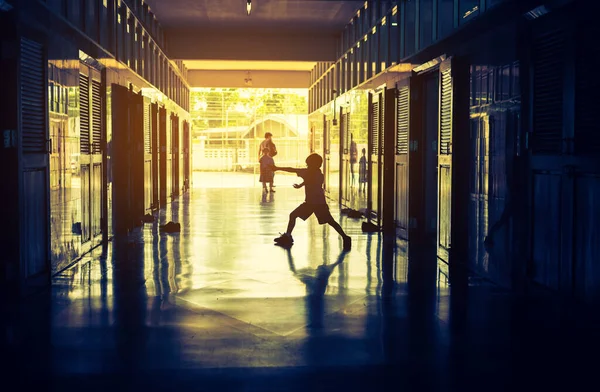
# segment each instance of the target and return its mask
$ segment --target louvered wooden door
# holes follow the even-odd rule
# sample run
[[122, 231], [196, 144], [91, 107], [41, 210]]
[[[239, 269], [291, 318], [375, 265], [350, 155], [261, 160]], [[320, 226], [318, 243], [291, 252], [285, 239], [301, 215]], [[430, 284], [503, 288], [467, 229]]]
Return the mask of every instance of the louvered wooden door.
[[530, 152], [531, 172], [532, 233], [531, 237], [532, 265], [530, 273], [536, 283], [590, 300], [600, 300], [600, 275], [598, 265], [600, 250], [600, 230], [597, 224], [600, 208], [597, 202], [600, 191], [600, 138], [597, 125], [598, 97], [598, 79], [595, 72], [600, 64], [600, 56], [596, 36], [600, 30], [592, 15], [578, 15], [572, 10], [541, 18], [532, 25], [531, 47], [528, 70], [533, 88], [531, 98], [531, 115], [529, 123], [528, 146]]
[[331, 193], [330, 172], [331, 163], [330, 148], [330, 128], [331, 124], [330, 120], [328, 120], [326, 114], [323, 117], [323, 154], [324, 162], [323, 166], [324, 180], [324, 187], [325, 191], [329, 194]]
[[92, 195], [90, 178], [91, 166], [91, 155], [92, 151], [91, 140], [91, 115], [90, 111], [91, 107], [90, 102], [90, 71], [88, 66], [84, 64], [80, 64], [79, 83], [79, 110], [80, 114], [79, 119], [80, 149], [79, 164], [81, 198], [81, 242], [85, 244], [91, 240], [91, 199]]
[[572, 129], [569, 125], [568, 113], [565, 109], [565, 97], [567, 85], [567, 29], [561, 24], [545, 26], [542, 20], [538, 26], [539, 30], [533, 33], [530, 64], [532, 92], [531, 101], [531, 132], [528, 137], [531, 156], [532, 184], [532, 253], [533, 263], [532, 276], [535, 281], [551, 288], [569, 290], [571, 277], [570, 257], [563, 258], [562, 253], [570, 251], [571, 245], [569, 239], [572, 235], [570, 226], [567, 221], [569, 217], [565, 207], [569, 207], [571, 180], [567, 172], [569, 168], [568, 161], [573, 149]]
[[22, 275], [25, 279], [48, 272], [50, 264], [49, 257], [49, 157], [47, 94], [47, 71], [46, 58], [44, 46], [39, 42], [22, 37], [20, 44], [20, 137], [23, 177], [22, 217], [23, 221], [21, 236], [24, 240], [21, 245], [24, 274]]
[[186, 120], [183, 124], [183, 137], [182, 141], [183, 145], [182, 149], [183, 161], [183, 185], [186, 191], [190, 186], [191, 176], [191, 161], [190, 150], [191, 146], [190, 133], [190, 123]]
[[451, 207], [452, 185], [452, 142], [453, 120], [453, 87], [451, 59], [446, 59], [440, 66], [440, 71], [439, 124], [439, 133], [438, 138], [439, 142], [438, 157], [438, 216], [437, 220], [438, 224], [438, 257], [445, 262], [449, 262], [449, 253], [451, 245]]
[[103, 185], [103, 157], [104, 143], [103, 134], [104, 112], [103, 106], [104, 104], [101, 72], [81, 62], [79, 73], [80, 149], [80, 160], [81, 218], [81, 242], [86, 245], [82, 248], [83, 253], [101, 241], [102, 227], [102, 218], [103, 205], [106, 201], [106, 193]]
[[132, 201], [132, 208], [131, 215], [133, 228], [138, 225], [146, 210], [145, 197], [145, 150], [144, 145], [145, 141], [144, 126], [144, 98], [140, 92], [138, 93], [130, 93], [130, 103], [129, 107], [130, 127], [129, 129], [131, 141], [131, 157], [132, 161], [131, 165]]
[[369, 151], [368, 165], [368, 180], [367, 203], [370, 216], [379, 227], [381, 224], [382, 196], [381, 194], [383, 189], [382, 185], [383, 167], [382, 155], [383, 153], [382, 148], [383, 142], [382, 138], [383, 122], [383, 93], [369, 93], [368, 147]]
[[159, 115], [158, 125], [159, 123], [159, 169], [160, 201], [160, 207], [166, 206], [168, 202], [168, 190], [170, 189], [168, 171], [167, 154], [167, 143], [167, 138], [168, 134], [167, 127], [167, 110], [162, 106], [158, 111]]
[[395, 163], [396, 167], [395, 174], [395, 219], [398, 235], [404, 239], [408, 239], [409, 223], [408, 205], [409, 193], [409, 169], [409, 143], [410, 109], [410, 95], [409, 78], [398, 83], [396, 97], [396, 132], [395, 155]]
[[175, 115], [172, 115], [171, 120], [171, 127], [172, 131], [171, 136], [171, 147], [172, 167], [171, 165], [172, 171], [171, 175], [172, 183], [172, 193], [173, 199], [179, 195], [180, 167], [180, 151], [179, 144], [180, 146], [179, 127], [179, 116]]
[[341, 205], [349, 205], [351, 197], [350, 148], [350, 139], [349, 122], [350, 116], [348, 112], [349, 108], [340, 108], [340, 137], [339, 160], [340, 164], [339, 179], [340, 188], [339, 201]]
[[152, 203], [153, 209], [157, 209], [159, 206], [159, 121], [158, 117], [159, 109], [157, 103], [152, 103], [151, 106], [151, 120], [150, 122], [151, 128], [152, 168]]
[[143, 133], [144, 143], [143, 147], [144, 157], [144, 208], [145, 212], [151, 212], [153, 203], [153, 172], [152, 137], [152, 113], [151, 102], [149, 98], [143, 97]]

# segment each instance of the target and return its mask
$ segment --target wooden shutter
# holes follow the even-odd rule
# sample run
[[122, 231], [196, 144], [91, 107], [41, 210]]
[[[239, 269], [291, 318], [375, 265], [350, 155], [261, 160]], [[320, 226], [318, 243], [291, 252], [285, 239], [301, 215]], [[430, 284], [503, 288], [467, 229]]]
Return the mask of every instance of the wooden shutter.
[[575, 150], [577, 154], [600, 154], [600, 131], [597, 120], [600, 101], [598, 92], [600, 91], [600, 79], [595, 75], [600, 64], [600, 47], [597, 43], [597, 38], [600, 33], [600, 25], [591, 21], [584, 21], [578, 24], [577, 39], [575, 99]]
[[151, 118], [150, 103], [144, 102], [144, 114], [143, 112], [144, 120], [144, 150], [146, 154], [152, 154], [151, 131], [151, 127], [150, 122]]
[[371, 155], [375, 155], [378, 154], [379, 140], [379, 102], [373, 102], [372, 107], [371, 113], [372, 119], [372, 138], [371, 151]]
[[452, 87], [451, 68], [449, 67], [441, 72], [441, 82], [440, 105], [440, 154], [446, 155], [451, 154], [452, 121]]
[[534, 154], [560, 154], [562, 150], [563, 128], [563, 97], [565, 42], [565, 34], [563, 30], [555, 30], [538, 35], [534, 40], [532, 57], [533, 61], [533, 130], [531, 147]]
[[101, 83], [96, 80], [92, 80], [92, 154], [101, 154], [102, 127], [101, 92]]
[[385, 136], [384, 126], [385, 124], [385, 103], [384, 94], [383, 92], [379, 94], [379, 106], [380, 110], [379, 119], [379, 132], [378, 134], [380, 135], [379, 154], [382, 155], [384, 154]]
[[42, 44], [23, 38], [21, 40], [21, 59], [20, 64], [21, 68], [20, 72], [21, 78], [21, 110], [22, 132], [22, 149], [24, 153], [43, 153], [46, 151], [45, 98], [45, 89], [46, 83], [44, 79], [44, 70], [45, 68]]
[[79, 74], [80, 100], [80, 154], [90, 154], [90, 129], [89, 106], [89, 80], [88, 76], [84, 74]]
[[399, 87], [397, 101], [397, 120], [396, 153], [397, 155], [408, 154], [409, 138], [409, 86], [405, 86], [400, 88]]

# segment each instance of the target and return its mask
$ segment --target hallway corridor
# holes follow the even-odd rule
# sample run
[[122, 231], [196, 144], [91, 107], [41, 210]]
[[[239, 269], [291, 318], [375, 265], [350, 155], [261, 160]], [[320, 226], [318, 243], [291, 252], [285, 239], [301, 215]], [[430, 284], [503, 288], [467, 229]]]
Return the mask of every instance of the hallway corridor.
[[[353, 250], [343, 253], [341, 241], [332, 229], [318, 225], [315, 218], [296, 224], [295, 244], [289, 252], [271, 243], [279, 231], [283, 230], [290, 210], [303, 199], [303, 193], [281, 184], [276, 193], [262, 197], [259, 188], [196, 188], [161, 212], [158, 222], [146, 224], [126, 241], [113, 240], [105, 251], [99, 250], [54, 278], [51, 293], [32, 297], [18, 307], [11, 305], [4, 310], [8, 364], [8, 379], [14, 377], [16, 369], [31, 382], [54, 380], [40, 388], [63, 390], [138, 387], [173, 390], [175, 386], [203, 389], [267, 390], [362, 389], [384, 381], [398, 390], [500, 390], [527, 385], [542, 387], [583, 381], [574, 374], [585, 374], [587, 357], [594, 358], [598, 348], [597, 324], [572, 305], [561, 304], [549, 296], [533, 293], [527, 300], [514, 298], [504, 291], [471, 278], [468, 290], [449, 290], [443, 267], [426, 277], [424, 265], [433, 260], [406, 259], [404, 245], [398, 243], [390, 257], [379, 236], [362, 234], [359, 222], [342, 217], [342, 225], [353, 238]], [[160, 233], [158, 226], [170, 220], [182, 223], [181, 234]], [[437, 283], [429, 291], [425, 279]], [[332, 205], [334, 216], [339, 219], [339, 210]]]

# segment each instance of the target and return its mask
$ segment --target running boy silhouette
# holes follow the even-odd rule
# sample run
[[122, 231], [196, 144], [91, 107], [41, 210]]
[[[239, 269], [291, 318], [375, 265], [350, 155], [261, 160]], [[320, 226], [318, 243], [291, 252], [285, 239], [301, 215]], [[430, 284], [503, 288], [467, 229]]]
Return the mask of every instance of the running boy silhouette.
[[314, 153], [309, 155], [306, 159], [307, 169], [301, 169], [286, 167], [279, 167], [273, 166], [273, 170], [280, 170], [288, 172], [295, 173], [305, 181], [300, 184], [294, 184], [294, 188], [298, 189], [305, 186], [305, 202], [291, 212], [287, 229], [288, 230], [274, 241], [279, 245], [289, 247], [293, 244], [292, 232], [295, 226], [296, 219], [299, 218], [306, 220], [314, 213], [318, 220], [319, 224], [328, 224], [336, 230], [343, 238], [343, 246], [344, 250], [351, 250], [351, 237], [346, 234], [338, 223], [333, 219], [326, 202], [323, 188], [324, 176], [320, 169], [323, 162], [322, 157], [318, 154]]

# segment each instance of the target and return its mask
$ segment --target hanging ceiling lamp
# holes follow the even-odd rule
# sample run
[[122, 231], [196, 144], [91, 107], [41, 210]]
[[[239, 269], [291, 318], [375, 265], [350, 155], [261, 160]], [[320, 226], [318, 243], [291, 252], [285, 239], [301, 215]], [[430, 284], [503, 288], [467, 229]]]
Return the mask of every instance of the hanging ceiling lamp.
[[251, 0], [247, 0], [246, 8], [247, 12], [248, 17], [249, 16], [251, 12], [252, 5]]

